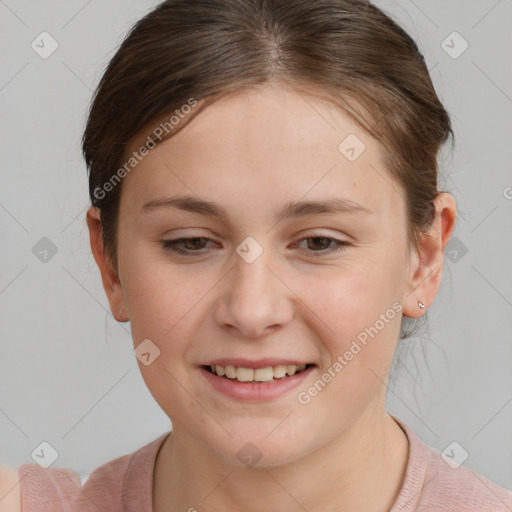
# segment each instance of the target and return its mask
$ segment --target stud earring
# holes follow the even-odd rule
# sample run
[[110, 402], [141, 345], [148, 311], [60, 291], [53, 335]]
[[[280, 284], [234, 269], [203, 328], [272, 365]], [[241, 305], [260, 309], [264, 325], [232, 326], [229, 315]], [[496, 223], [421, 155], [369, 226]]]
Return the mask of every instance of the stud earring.
[[424, 307], [425, 309], [425, 304], [423, 302], [419, 301], [418, 302], [418, 307], [423, 309]]

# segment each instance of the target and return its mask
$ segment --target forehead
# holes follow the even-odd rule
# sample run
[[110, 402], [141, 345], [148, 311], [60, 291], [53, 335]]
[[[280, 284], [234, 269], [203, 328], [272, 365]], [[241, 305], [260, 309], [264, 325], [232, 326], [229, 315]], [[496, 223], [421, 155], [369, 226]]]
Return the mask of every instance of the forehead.
[[[392, 179], [383, 164], [380, 144], [360, 128], [343, 110], [327, 100], [301, 90], [289, 87], [266, 86], [250, 89], [245, 89], [221, 98], [207, 107], [180, 131], [151, 150], [126, 177], [123, 186], [122, 203], [132, 208], [163, 194], [192, 194], [235, 206], [237, 200], [260, 199], [261, 205], [280, 204], [301, 198], [307, 194], [307, 199], [317, 199], [329, 194], [361, 202], [379, 214], [392, 213], [402, 195], [400, 188]], [[145, 132], [134, 139], [130, 145], [127, 154], [137, 150], [147, 137]]]

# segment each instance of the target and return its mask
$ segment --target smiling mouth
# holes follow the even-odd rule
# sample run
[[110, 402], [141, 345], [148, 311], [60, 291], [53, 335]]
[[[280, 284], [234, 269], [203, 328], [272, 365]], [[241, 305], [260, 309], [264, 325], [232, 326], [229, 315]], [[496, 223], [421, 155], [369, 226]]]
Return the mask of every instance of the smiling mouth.
[[303, 364], [299, 365], [284, 365], [270, 366], [262, 368], [249, 368], [230, 366], [232, 365], [224, 366], [219, 365], [211, 366], [207, 365], [202, 367], [211, 373], [217, 376], [240, 382], [261, 383], [276, 381], [280, 381], [292, 376], [300, 373], [315, 365], [313, 364]]

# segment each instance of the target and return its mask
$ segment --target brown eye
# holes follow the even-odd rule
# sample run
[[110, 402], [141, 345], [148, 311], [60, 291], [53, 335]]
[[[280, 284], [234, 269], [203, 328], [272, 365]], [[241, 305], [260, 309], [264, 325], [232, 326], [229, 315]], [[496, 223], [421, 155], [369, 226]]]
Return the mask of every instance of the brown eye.
[[339, 252], [346, 250], [347, 246], [351, 245], [350, 243], [321, 235], [317, 235], [313, 234], [313, 236], [303, 238], [298, 242], [301, 243], [307, 240], [307, 247], [304, 249], [314, 254], [314, 256], [321, 256], [333, 253], [334, 252]]
[[313, 241], [313, 245], [308, 243], [308, 248], [315, 250], [316, 249], [324, 250], [329, 248], [329, 243], [334, 240], [327, 237], [309, 237], [307, 240]]
[[[205, 252], [200, 250], [203, 249], [205, 245], [210, 239], [203, 237], [193, 237], [189, 238], [182, 238], [171, 240], [162, 240], [161, 243], [164, 248], [173, 252], [181, 254], [187, 254], [194, 255], [194, 253], [201, 254]], [[177, 246], [182, 245], [183, 249]]]

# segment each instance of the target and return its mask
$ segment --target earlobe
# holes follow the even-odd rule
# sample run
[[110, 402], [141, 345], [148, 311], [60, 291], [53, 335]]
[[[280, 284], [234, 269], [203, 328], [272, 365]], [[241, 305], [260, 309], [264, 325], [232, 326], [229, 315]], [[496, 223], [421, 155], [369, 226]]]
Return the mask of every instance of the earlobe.
[[419, 246], [412, 259], [414, 263], [410, 268], [410, 274], [408, 290], [403, 301], [403, 315], [412, 318], [418, 318], [424, 315], [428, 308], [432, 303], [439, 290], [442, 279], [442, 265], [439, 264], [439, 259], [442, 258], [442, 251], [436, 241], [428, 234], [424, 234], [421, 238]]
[[100, 220], [101, 211], [95, 207], [90, 207], [87, 212], [86, 219], [89, 230], [91, 250], [100, 271], [103, 287], [109, 301], [111, 311], [115, 319], [119, 322], [124, 322], [129, 321], [126, 311], [125, 303], [121, 283], [105, 250], [103, 242], [103, 232]]
[[429, 231], [422, 236], [419, 246], [412, 259], [414, 263], [410, 268], [411, 272], [408, 291], [403, 301], [403, 314], [408, 317], [415, 318], [420, 318], [434, 301], [439, 292], [442, 282], [444, 263], [444, 249], [455, 229], [457, 214], [455, 198], [449, 193], [442, 192], [438, 194], [434, 202], [436, 210], [436, 219]]

